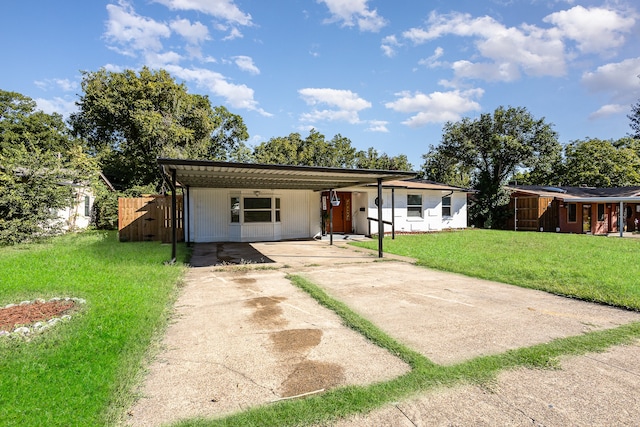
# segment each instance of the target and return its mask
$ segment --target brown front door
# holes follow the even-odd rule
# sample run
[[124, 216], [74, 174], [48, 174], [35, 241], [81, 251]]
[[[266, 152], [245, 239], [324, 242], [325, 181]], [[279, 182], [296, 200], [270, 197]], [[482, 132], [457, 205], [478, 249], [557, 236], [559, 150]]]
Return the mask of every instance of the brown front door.
[[609, 232], [608, 219], [606, 212], [606, 205], [601, 203], [596, 205], [596, 227], [595, 234], [605, 234]]
[[[337, 196], [341, 203], [337, 206], [332, 206], [330, 202], [329, 192], [322, 194], [326, 196], [327, 204], [327, 209], [333, 209], [333, 233], [351, 233], [352, 229], [351, 208], [351, 192], [336, 192]], [[329, 221], [329, 215], [327, 215], [326, 226], [326, 233], [329, 233], [331, 229]]]

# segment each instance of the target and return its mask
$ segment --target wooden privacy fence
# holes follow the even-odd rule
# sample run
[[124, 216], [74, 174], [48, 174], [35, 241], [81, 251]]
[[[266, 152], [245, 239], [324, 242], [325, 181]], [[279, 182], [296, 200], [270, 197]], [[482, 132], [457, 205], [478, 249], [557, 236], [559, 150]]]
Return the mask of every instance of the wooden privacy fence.
[[557, 202], [551, 197], [532, 196], [528, 197], [516, 197], [512, 198], [509, 204], [509, 209], [512, 215], [508, 222], [508, 229], [517, 230], [554, 232], [559, 225], [558, 210]]
[[[172, 221], [171, 196], [154, 195], [149, 197], [131, 198], [119, 198], [118, 220], [120, 241], [159, 241], [169, 244], [172, 240]], [[183, 216], [183, 199], [182, 195], [177, 195], [177, 241], [184, 241]]]

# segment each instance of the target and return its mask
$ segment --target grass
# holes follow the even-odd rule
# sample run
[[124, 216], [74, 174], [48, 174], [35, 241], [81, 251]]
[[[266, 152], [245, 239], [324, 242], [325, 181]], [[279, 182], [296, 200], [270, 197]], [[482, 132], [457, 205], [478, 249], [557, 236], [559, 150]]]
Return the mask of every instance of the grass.
[[[118, 423], [134, 398], [133, 388], [140, 380], [143, 361], [155, 344], [166, 323], [184, 267], [162, 265], [169, 257], [170, 247], [154, 243], [118, 243], [114, 233], [94, 232], [60, 237], [45, 244], [0, 248], [0, 305], [29, 299], [67, 296], [84, 298], [88, 301], [79, 315], [29, 342], [17, 341], [0, 341], [0, 425], [112, 425]], [[396, 240], [385, 239], [385, 250], [417, 258], [422, 265], [616, 305], [639, 309], [639, 291], [631, 279], [639, 275], [636, 259], [640, 241], [537, 233], [474, 231], [415, 236], [398, 236]], [[181, 422], [179, 426], [221, 426], [308, 425], [326, 423], [341, 417], [367, 412], [384, 405], [441, 387], [491, 381], [503, 370], [518, 367], [554, 368], [559, 357], [599, 351], [640, 338], [640, 322], [474, 359], [452, 366], [440, 366], [402, 344], [303, 277], [293, 275], [288, 278], [324, 306], [336, 312], [345, 324], [409, 364], [412, 371], [395, 379], [366, 386], [349, 386], [331, 390], [324, 394], [262, 406], [221, 419], [198, 419]], [[180, 260], [186, 255], [185, 247], [180, 247]]]
[[558, 357], [566, 355], [576, 355], [607, 350], [610, 346], [628, 343], [640, 337], [640, 323], [635, 323], [608, 330], [592, 332], [583, 335], [555, 340], [549, 343], [508, 351], [502, 354], [475, 358], [470, 361], [451, 366], [436, 365], [420, 354], [397, 342], [370, 322], [352, 311], [344, 304], [326, 294], [321, 288], [302, 277], [291, 274], [290, 279], [294, 285], [307, 292], [322, 305], [336, 312], [347, 326], [362, 334], [375, 344], [386, 349], [408, 363], [412, 368], [410, 372], [395, 379], [366, 386], [349, 386], [332, 390], [324, 394], [293, 401], [286, 401], [260, 407], [219, 419], [197, 419], [180, 422], [175, 426], [184, 427], [249, 426], [300, 426], [329, 423], [342, 417], [367, 412], [396, 401], [414, 396], [421, 392], [464, 383], [482, 384], [493, 380], [500, 371], [517, 367], [540, 368], [554, 367], [558, 365]]
[[[0, 248], [0, 306], [34, 298], [71, 297], [85, 298], [87, 302], [72, 319], [28, 341], [14, 340], [0, 340], [0, 425], [30, 426], [114, 425], [133, 400], [133, 387], [140, 378], [142, 362], [166, 322], [183, 269], [182, 265], [162, 265], [170, 256], [170, 247], [156, 243], [119, 243], [115, 232], [88, 232], [62, 236], [45, 243]], [[181, 246], [179, 259], [184, 259], [187, 251]]]
[[[640, 310], [640, 239], [632, 238], [621, 239], [583, 235], [485, 230], [468, 230], [456, 232], [396, 236], [395, 240], [384, 238], [384, 251], [414, 258], [418, 265], [545, 291], [552, 293], [636, 310]], [[358, 246], [377, 249], [377, 241], [352, 243]]]

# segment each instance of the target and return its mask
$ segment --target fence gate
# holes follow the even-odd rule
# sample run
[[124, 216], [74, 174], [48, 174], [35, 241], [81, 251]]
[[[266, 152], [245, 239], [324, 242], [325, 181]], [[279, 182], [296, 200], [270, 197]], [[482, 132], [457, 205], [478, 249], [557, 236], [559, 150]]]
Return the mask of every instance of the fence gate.
[[[119, 236], [119, 241], [159, 241], [166, 243], [171, 243], [171, 221], [172, 217], [171, 202], [171, 196], [154, 195], [149, 197], [131, 198], [119, 198], [118, 220]], [[183, 218], [183, 195], [177, 195], [177, 235], [178, 241], [184, 241]]]

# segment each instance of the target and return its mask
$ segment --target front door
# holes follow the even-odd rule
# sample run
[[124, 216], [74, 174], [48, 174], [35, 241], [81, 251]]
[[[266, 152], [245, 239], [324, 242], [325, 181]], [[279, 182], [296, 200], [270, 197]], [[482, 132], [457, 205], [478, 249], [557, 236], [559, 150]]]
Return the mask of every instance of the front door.
[[583, 233], [591, 233], [591, 205], [583, 205], [582, 211], [582, 215]]
[[606, 212], [606, 205], [601, 203], [596, 205], [596, 225], [595, 234], [606, 234], [609, 232], [608, 219]]
[[[328, 192], [323, 194], [326, 198], [327, 202], [327, 209], [333, 209], [333, 233], [351, 233], [352, 229], [351, 208], [351, 192], [337, 192], [337, 197], [340, 201], [339, 206], [333, 206], [329, 203], [330, 199]], [[331, 229], [329, 221], [329, 215], [326, 215], [326, 233], [329, 233]], [[326, 214], [330, 214], [328, 210]]]

